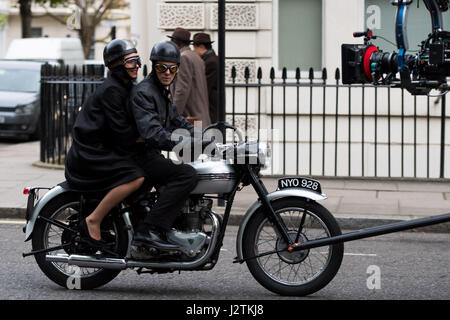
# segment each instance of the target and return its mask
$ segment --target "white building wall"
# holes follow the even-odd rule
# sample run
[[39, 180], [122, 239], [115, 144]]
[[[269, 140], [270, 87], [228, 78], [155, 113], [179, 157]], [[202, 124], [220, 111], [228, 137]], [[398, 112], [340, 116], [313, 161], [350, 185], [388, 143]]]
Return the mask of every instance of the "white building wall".
[[[6, 52], [6, 41], [8, 26], [7, 23], [4, 27], [0, 25], [0, 58], [3, 58]], [[4, 15], [9, 16], [10, 2], [9, 0], [0, 0], [0, 15]]]
[[[40, 16], [42, 17], [33, 17], [32, 22], [32, 27], [42, 27], [42, 35], [50, 37], [64, 37], [69, 36], [74, 37], [78, 37], [77, 32], [68, 29], [60, 23], [49, 17]], [[9, 17], [8, 26], [8, 30], [6, 40], [7, 46], [15, 39], [21, 38], [21, 22], [19, 14], [11, 14]]]
[[330, 72], [335, 70], [337, 67], [341, 68], [341, 43], [362, 43], [361, 39], [356, 39], [352, 36], [354, 31], [364, 31], [364, 0], [322, 0], [323, 6], [323, 39], [323, 67], [326, 67]]

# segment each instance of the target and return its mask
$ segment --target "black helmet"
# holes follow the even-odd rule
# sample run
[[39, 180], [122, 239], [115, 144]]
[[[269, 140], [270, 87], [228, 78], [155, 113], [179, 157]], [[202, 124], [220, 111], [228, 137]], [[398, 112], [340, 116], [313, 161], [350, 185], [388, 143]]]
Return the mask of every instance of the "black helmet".
[[179, 64], [180, 62], [180, 52], [177, 45], [170, 41], [163, 41], [156, 43], [152, 49], [150, 57], [150, 60], [153, 62], [160, 61], [164, 61], [171, 62]]
[[109, 67], [111, 63], [124, 56], [131, 53], [137, 53], [137, 50], [132, 42], [128, 40], [122, 39], [115, 39], [106, 45], [104, 49], [103, 56], [104, 62], [107, 67]]

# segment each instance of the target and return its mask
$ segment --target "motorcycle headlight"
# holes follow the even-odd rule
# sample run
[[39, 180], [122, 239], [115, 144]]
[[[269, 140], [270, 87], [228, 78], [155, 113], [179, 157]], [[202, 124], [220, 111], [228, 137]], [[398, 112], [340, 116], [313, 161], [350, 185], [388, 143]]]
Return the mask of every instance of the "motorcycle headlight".
[[271, 154], [271, 147], [270, 143], [266, 142], [259, 142], [258, 149], [258, 156], [259, 162], [263, 165], [262, 168], [265, 169], [267, 168], [270, 162]]
[[18, 114], [31, 114], [33, 112], [34, 108], [34, 103], [29, 103], [31, 104], [21, 105], [17, 106], [15, 109], [15, 113]]

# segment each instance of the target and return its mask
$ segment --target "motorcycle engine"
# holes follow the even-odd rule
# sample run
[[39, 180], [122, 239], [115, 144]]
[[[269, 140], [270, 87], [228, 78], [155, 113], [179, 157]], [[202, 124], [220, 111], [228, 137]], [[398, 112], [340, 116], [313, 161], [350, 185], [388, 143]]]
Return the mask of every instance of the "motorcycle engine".
[[181, 213], [175, 222], [174, 228], [180, 231], [187, 232], [198, 232], [203, 231], [204, 224], [207, 217], [207, 213], [211, 211], [213, 201], [210, 199], [206, 199], [199, 197], [201, 198], [191, 199], [192, 198], [187, 199]]
[[[178, 216], [174, 223], [173, 228], [179, 231], [186, 232], [197, 232], [204, 231], [204, 225], [208, 216], [208, 214], [212, 209], [213, 201], [214, 200], [196, 196], [197, 197], [191, 197], [187, 199]], [[136, 225], [142, 222], [146, 216], [150, 214], [152, 208], [157, 200], [157, 195], [152, 193], [149, 197], [142, 199], [133, 206], [133, 225]]]
[[[211, 211], [213, 202], [211, 199], [205, 199], [201, 197], [197, 197], [194, 199], [190, 198], [186, 200], [185, 204], [182, 209], [171, 230], [167, 233], [167, 237], [170, 241], [179, 245], [184, 256], [189, 259], [193, 258], [203, 250], [210, 240], [210, 233], [206, 230], [205, 226], [208, 215]], [[152, 201], [144, 200], [139, 203], [139, 208], [134, 212], [141, 216], [141, 218], [150, 213], [154, 202]], [[143, 248], [133, 248], [133, 257], [144, 260], [152, 258], [152, 254], [148, 252]]]
[[200, 253], [210, 239], [208, 233], [205, 229], [205, 224], [208, 214], [211, 210], [213, 201], [210, 199], [205, 199], [201, 197], [193, 199], [191, 198], [187, 199], [180, 215], [175, 222], [172, 230], [167, 233], [167, 237], [174, 243], [180, 245], [183, 249], [184, 254], [190, 257], [193, 257]]

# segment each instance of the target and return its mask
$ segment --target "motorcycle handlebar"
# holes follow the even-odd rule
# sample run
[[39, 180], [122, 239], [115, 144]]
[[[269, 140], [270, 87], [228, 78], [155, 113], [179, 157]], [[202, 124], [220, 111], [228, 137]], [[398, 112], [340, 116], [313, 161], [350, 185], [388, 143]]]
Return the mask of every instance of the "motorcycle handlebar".
[[238, 135], [239, 143], [245, 142], [244, 141], [243, 136], [239, 129], [227, 123], [222, 123], [218, 122], [208, 126], [204, 129], [202, 134], [204, 135], [208, 130], [214, 129], [218, 129], [220, 130], [222, 128], [227, 129], [231, 129]]

